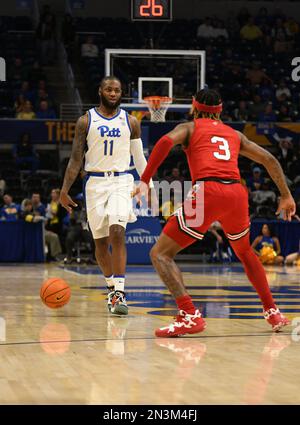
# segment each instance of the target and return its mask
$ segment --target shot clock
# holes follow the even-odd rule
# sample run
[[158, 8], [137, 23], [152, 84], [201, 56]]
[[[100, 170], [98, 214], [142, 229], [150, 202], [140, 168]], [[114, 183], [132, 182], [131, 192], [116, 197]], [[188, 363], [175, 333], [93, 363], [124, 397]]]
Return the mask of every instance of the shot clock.
[[132, 21], [172, 21], [172, 0], [131, 0], [131, 15]]

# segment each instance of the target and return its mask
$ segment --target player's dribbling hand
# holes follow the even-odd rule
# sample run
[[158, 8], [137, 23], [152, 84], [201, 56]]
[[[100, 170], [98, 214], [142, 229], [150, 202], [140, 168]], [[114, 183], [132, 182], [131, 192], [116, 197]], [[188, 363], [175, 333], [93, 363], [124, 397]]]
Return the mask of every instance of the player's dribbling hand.
[[289, 194], [290, 195], [282, 196], [280, 199], [277, 211], [276, 210], [276, 215], [278, 215], [282, 212], [283, 212], [283, 216], [282, 217], [284, 220], [291, 221], [292, 216], [295, 215], [296, 209], [295, 201], [294, 201], [293, 197]]
[[141, 181], [138, 186], [134, 188], [133, 194], [132, 196], [136, 198], [137, 202], [141, 207], [142, 204], [142, 199], [143, 195], [147, 200], [148, 192], [149, 188], [147, 184]]
[[61, 191], [59, 201], [62, 206], [70, 213], [72, 212], [72, 207], [76, 207], [78, 206], [72, 199], [68, 194], [69, 193]]

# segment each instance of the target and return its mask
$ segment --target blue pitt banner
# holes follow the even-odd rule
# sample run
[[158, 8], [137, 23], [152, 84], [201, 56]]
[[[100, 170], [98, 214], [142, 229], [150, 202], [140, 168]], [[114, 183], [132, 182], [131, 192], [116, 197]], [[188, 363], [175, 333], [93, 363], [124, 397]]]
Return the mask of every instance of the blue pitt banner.
[[127, 225], [126, 236], [127, 256], [127, 260], [128, 264], [151, 264], [149, 253], [152, 247], [158, 239], [161, 232], [161, 226], [158, 217], [139, 217], [135, 223], [131, 223]]
[[[5, 144], [9, 143], [13, 144], [18, 141], [22, 133], [26, 132], [30, 132], [32, 142], [36, 144], [57, 144], [72, 143], [75, 132], [75, 121], [49, 120], [28, 120], [0, 119], [0, 132], [1, 136], [0, 143]], [[278, 144], [278, 138], [290, 138], [295, 143], [299, 143], [300, 139], [300, 122], [294, 123], [243, 123], [229, 122], [228, 124], [233, 128], [242, 132], [249, 138], [260, 145], [269, 146]], [[167, 133], [175, 127], [179, 122], [170, 121], [164, 123], [142, 122], [142, 138], [145, 151], [151, 143], [152, 146], [162, 135]]]

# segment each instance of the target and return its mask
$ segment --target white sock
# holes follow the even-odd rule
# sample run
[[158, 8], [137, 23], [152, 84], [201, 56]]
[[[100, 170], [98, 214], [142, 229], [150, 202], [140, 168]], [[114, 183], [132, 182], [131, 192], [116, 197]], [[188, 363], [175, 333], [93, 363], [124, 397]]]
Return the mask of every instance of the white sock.
[[108, 288], [110, 288], [114, 287], [114, 276], [112, 275], [108, 277], [104, 276], [106, 283]]
[[124, 292], [125, 278], [125, 276], [123, 275], [116, 275], [118, 276], [114, 276], [114, 285], [115, 291], [120, 291]]

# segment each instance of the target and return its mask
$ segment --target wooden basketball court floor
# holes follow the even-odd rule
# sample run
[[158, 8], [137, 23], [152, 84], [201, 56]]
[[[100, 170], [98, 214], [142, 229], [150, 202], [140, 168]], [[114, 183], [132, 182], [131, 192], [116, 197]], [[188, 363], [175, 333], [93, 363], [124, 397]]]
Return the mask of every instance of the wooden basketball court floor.
[[[153, 330], [170, 322], [176, 312], [175, 305], [166, 289], [150, 266], [128, 267], [127, 283], [130, 312], [128, 317], [112, 317], [106, 310], [104, 282], [96, 267], [76, 266], [67, 268], [51, 265], [0, 265], [0, 404], [7, 404], [238, 404], [300, 404], [300, 268], [268, 268], [268, 278], [279, 306], [294, 323], [279, 334], [273, 334], [261, 314], [261, 307], [257, 297], [242, 271], [241, 265], [184, 265], [182, 267], [187, 285], [197, 305], [201, 305], [208, 324], [204, 333], [175, 339], [156, 339]], [[43, 305], [39, 297], [40, 284], [48, 277], [63, 277], [71, 285], [72, 295], [69, 305], [54, 311]]]

